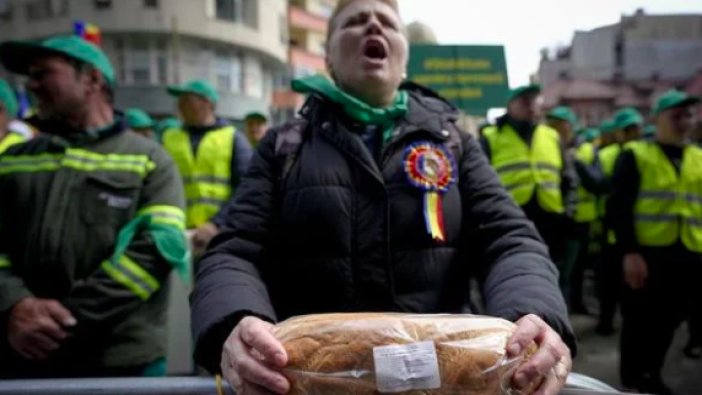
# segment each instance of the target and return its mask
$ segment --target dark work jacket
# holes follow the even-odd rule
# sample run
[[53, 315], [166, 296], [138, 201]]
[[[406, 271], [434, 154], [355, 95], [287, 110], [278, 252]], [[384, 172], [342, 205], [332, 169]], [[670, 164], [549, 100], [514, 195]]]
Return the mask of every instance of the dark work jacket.
[[[271, 130], [260, 144], [230, 208], [228, 230], [214, 239], [208, 251], [197, 266], [195, 288], [191, 296], [193, 335], [196, 340], [196, 361], [211, 371], [218, 371], [223, 342], [241, 317], [251, 314], [273, 322], [296, 315], [327, 312], [382, 311], [425, 313], [469, 313], [469, 278], [474, 275], [480, 282], [488, 314], [513, 320], [531, 312], [544, 318], [575, 351], [574, 337], [557, 283], [557, 273], [542, 242], [520, 208], [515, 205], [486, 160], [476, 140], [455, 127], [456, 112], [446, 102], [411, 91], [408, 114], [398, 121], [392, 140], [384, 146], [377, 163], [356, 132], [358, 126], [346, 118], [338, 106], [313, 95], [300, 111], [308, 124], [298, 156], [284, 180], [275, 148], [278, 133], [294, 126], [287, 124]], [[409, 183], [404, 170], [404, 160], [408, 145], [422, 141], [448, 145], [455, 156], [457, 180], [442, 197], [447, 242], [433, 242], [424, 225], [423, 192]]]

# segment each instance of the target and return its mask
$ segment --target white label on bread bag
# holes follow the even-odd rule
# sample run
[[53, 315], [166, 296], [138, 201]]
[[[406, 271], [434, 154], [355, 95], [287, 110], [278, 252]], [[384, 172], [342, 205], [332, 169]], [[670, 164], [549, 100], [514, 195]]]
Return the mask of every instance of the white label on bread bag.
[[424, 390], [437, 389], [441, 387], [441, 382], [437, 356], [435, 346], [433, 341], [422, 342], [402, 345], [394, 345], [375, 347], [373, 350], [377, 390], [382, 393], [395, 393], [413, 390]]

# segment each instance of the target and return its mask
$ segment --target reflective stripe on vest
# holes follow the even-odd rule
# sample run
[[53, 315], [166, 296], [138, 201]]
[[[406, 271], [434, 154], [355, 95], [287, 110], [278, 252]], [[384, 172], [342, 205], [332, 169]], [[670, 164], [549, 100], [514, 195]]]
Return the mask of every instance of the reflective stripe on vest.
[[232, 193], [230, 185], [234, 138], [236, 131], [231, 125], [205, 133], [194, 156], [189, 134], [181, 129], [171, 129], [166, 131], [163, 138], [164, 148], [170, 153], [178, 167], [183, 178], [187, 203], [187, 228], [196, 228], [214, 217], [220, 208], [230, 197]]
[[637, 166], [640, 176], [640, 189], [634, 209], [635, 232], [639, 245], [655, 247], [669, 246], [680, 240], [688, 250], [698, 253], [702, 252], [702, 148], [691, 145], [684, 148], [683, 158], [679, 174], [656, 142], [640, 142], [631, 146], [636, 159]]
[[522, 206], [528, 203], [535, 193], [540, 207], [547, 212], [558, 213], [565, 213], [565, 208], [562, 200], [561, 185], [561, 172], [563, 167], [560, 140], [556, 131], [544, 125], [539, 125], [534, 132], [531, 147], [527, 145], [519, 135], [508, 124], [499, 129], [495, 127], [486, 128], [485, 135], [490, 147], [492, 164], [506, 189], [511, 193], [516, 203]]
[[17, 133], [9, 132], [0, 142], [0, 154], [7, 150], [11, 146], [25, 142], [25, 138]]
[[[598, 213], [597, 200], [596, 196], [588, 191], [581, 185], [579, 185], [577, 193], [577, 201], [574, 220], [579, 223], [587, 223], [596, 220]], [[576, 159], [588, 166], [590, 166], [594, 163], [595, 155], [595, 146], [587, 141], [579, 146], [576, 152]]]

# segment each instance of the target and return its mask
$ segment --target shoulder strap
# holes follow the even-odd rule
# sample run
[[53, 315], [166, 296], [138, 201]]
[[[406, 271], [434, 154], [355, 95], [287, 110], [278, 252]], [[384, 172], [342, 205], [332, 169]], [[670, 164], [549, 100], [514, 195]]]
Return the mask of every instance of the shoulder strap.
[[298, 157], [300, 148], [305, 137], [308, 126], [308, 121], [301, 118], [297, 118], [281, 127], [276, 136], [274, 156], [275, 156], [278, 168], [278, 181], [280, 186], [283, 185]]

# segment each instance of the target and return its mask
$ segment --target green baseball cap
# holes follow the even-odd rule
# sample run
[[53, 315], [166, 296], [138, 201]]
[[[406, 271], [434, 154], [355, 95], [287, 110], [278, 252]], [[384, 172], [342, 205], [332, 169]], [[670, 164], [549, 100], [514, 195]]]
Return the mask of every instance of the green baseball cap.
[[268, 121], [269, 117], [264, 112], [258, 111], [254, 111], [246, 114], [244, 118], [245, 120], [252, 119], [259, 119], [264, 121]]
[[681, 91], [675, 90], [669, 90], [660, 96], [652, 108], [653, 115], [656, 116], [668, 109], [680, 107], [690, 106], [700, 103], [700, 97], [690, 96]]
[[643, 130], [643, 137], [647, 138], [648, 137], [652, 137], [656, 135], [657, 131], [656, 126], [654, 125], [646, 125]]
[[182, 85], [172, 85], [168, 87], [168, 93], [174, 96], [179, 96], [183, 94], [194, 94], [202, 97], [214, 104], [218, 103], [219, 96], [215, 88], [207, 81], [198, 79], [196, 80], [192, 80]]
[[642, 115], [634, 108], [628, 107], [620, 110], [614, 115], [615, 129], [624, 129], [627, 127], [634, 125], [644, 125], [644, 119]]
[[536, 84], [529, 84], [531, 85], [526, 85], [518, 87], [514, 89], [510, 90], [507, 101], [510, 102], [522, 96], [527, 94], [536, 93], [536, 94], [540, 93], [542, 89], [540, 85]]
[[62, 55], [88, 64], [101, 72], [110, 87], [115, 85], [115, 73], [110, 61], [103, 51], [96, 46], [77, 36], [59, 36], [37, 41], [7, 41], [0, 44], [0, 61], [7, 70], [18, 74], [27, 75], [30, 64], [35, 58], [52, 55]]
[[125, 119], [128, 127], [135, 129], [154, 128], [155, 124], [154, 120], [145, 112], [140, 109], [132, 108], [125, 111]]
[[551, 110], [547, 115], [548, 118], [552, 118], [565, 121], [570, 123], [574, 128], [577, 123], [577, 115], [573, 112], [571, 108], [564, 106], [559, 106]]
[[610, 119], [607, 119], [603, 121], [599, 124], [600, 135], [605, 135], [613, 133], [617, 128], [616, 129], [616, 124], [614, 120]]
[[10, 113], [10, 118], [15, 118], [18, 110], [18, 103], [14, 91], [6, 81], [0, 79], [0, 103], [2, 103], [4, 108], [9, 115]]
[[600, 136], [600, 130], [597, 128], [586, 128], [582, 130], [580, 134], [585, 141], [590, 142], [594, 141], [596, 139]]
[[172, 117], [171, 117], [163, 119], [157, 122], [155, 128], [159, 133], [172, 128], [180, 128], [182, 125], [181, 121], [176, 118]]

